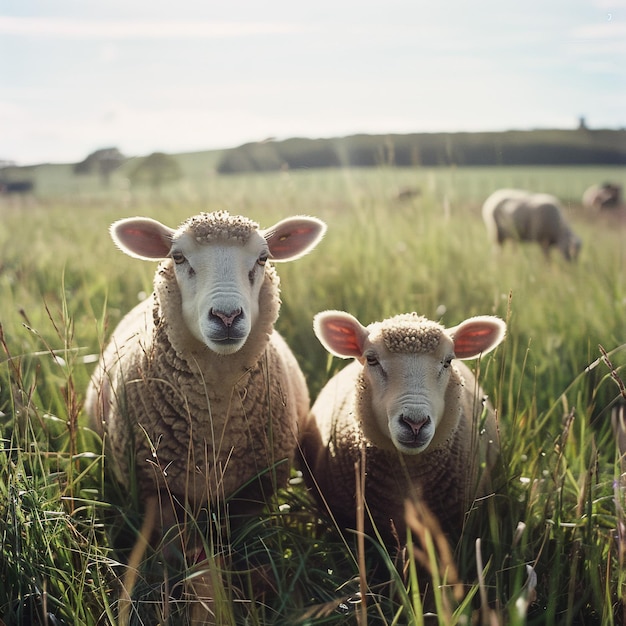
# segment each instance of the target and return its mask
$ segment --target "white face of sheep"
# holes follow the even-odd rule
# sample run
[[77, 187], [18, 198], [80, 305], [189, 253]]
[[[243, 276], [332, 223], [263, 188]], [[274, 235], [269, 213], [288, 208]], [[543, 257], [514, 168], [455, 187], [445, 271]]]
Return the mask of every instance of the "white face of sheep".
[[128, 218], [114, 223], [111, 227], [111, 236], [120, 249], [131, 256], [146, 260], [159, 260], [171, 258], [181, 296], [183, 320], [193, 336], [217, 354], [226, 355], [237, 352], [245, 343], [259, 315], [259, 295], [264, 279], [264, 268], [267, 261], [289, 261], [299, 258], [314, 248], [323, 236], [326, 227], [322, 221], [308, 217], [291, 217], [265, 230], [254, 229], [244, 238], [214, 237], [209, 239], [195, 236], [191, 228], [182, 227], [177, 231], [149, 218]]
[[[394, 346], [392, 352], [383, 337], [382, 328], [397, 318], [365, 327], [353, 316], [339, 311], [327, 311], [316, 315], [314, 322], [315, 335], [329, 352], [343, 358], [354, 357], [363, 365], [362, 378], [372, 402], [370, 418], [376, 422], [370, 425], [363, 418], [362, 425], [365, 436], [376, 444], [381, 445], [381, 440], [391, 440], [394, 447], [404, 454], [417, 454], [428, 448], [446, 411], [446, 395], [450, 381], [454, 359], [470, 359], [491, 351], [503, 340], [506, 326], [502, 320], [489, 316], [471, 318], [448, 330], [433, 322], [427, 322], [438, 340], [419, 344], [423, 348], [405, 350]], [[416, 322], [416, 328], [424, 326]]]

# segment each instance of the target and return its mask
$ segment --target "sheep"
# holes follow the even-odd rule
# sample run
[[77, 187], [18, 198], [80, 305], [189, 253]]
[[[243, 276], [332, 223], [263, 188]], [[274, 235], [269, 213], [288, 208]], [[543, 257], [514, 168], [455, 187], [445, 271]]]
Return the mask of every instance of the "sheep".
[[450, 538], [458, 537], [467, 511], [477, 495], [485, 494], [490, 487], [490, 474], [499, 454], [494, 410], [484, 397], [468, 367], [455, 359], [473, 359], [492, 350], [503, 341], [506, 325], [500, 318], [489, 316], [473, 317], [450, 329], [415, 313], [400, 314], [365, 327], [353, 315], [340, 311], [324, 311], [314, 317], [314, 331], [324, 348], [335, 356], [355, 359], [326, 382], [313, 405], [302, 443], [302, 461], [308, 483], [343, 528], [355, 527], [356, 493], [355, 465], [365, 453], [365, 499], [373, 524], [387, 545], [392, 547], [407, 534], [404, 516], [405, 499], [411, 497], [424, 503]]
[[[157, 497], [162, 502], [162, 532], [175, 525], [178, 505], [196, 510], [225, 500], [258, 477], [243, 497], [261, 503], [275, 485], [286, 484], [297, 445], [298, 432], [311, 406], [306, 381], [292, 352], [274, 327], [280, 308], [279, 279], [271, 262], [291, 261], [300, 258], [319, 244], [327, 225], [313, 217], [290, 217], [262, 231], [251, 219], [221, 211], [191, 216], [175, 230], [147, 217], [120, 219], [109, 228], [113, 240], [124, 253], [141, 260], [160, 260], [154, 277], [154, 292], [125, 316], [114, 331], [87, 388], [85, 407], [96, 430], [105, 435], [107, 463], [118, 482], [128, 490], [134, 476], [143, 505]], [[244, 504], [252, 510], [261, 505]]]
[[621, 195], [622, 189], [621, 185], [606, 182], [599, 185], [593, 185], [584, 192], [582, 199], [584, 209], [596, 211], [607, 209], [614, 209], [619, 207], [621, 203]]
[[394, 196], [394, 200], [398, 202], [405, 202], [409, 201], [421, 196], [421, 189], [418, 187], [406, 186], [399, 189]]
[[540, 244], [547, 259], [551, 248], [555, 245], [569, 262], [577, 259], [581, 246], [581, 240], [572, 230], [565, 218], [560, 204], [557, 198], [549, 194], [537, 193], [514, 189], [502, 189], [491, 194], [484, 203], [482, 210], [482, 216], [491, 240], [501, 246], [506, 239], [535, 242]]

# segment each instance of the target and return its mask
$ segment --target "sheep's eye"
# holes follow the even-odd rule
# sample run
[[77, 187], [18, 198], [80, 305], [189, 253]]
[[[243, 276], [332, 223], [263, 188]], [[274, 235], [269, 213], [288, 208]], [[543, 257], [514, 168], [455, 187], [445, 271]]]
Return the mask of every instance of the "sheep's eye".
[[375, 355], [369, 353], [366, 357], [367, 364], [372, 367], [379, 365], [379, 362]]
[[260, 266], [265, 266], [266, 263], [268, 259], [268, 252], [262, 252], [257, 260], [257, 264]]
[[171, 257], [176, 264], [180, 264], [184, 263], [186, 259], [183, 253], [179, 251], [174, 251], [171, 253]]
[[454, 357], [452, 356], [447, 356], [442, 363], [444, 369], [445, 369], [449, 368]]

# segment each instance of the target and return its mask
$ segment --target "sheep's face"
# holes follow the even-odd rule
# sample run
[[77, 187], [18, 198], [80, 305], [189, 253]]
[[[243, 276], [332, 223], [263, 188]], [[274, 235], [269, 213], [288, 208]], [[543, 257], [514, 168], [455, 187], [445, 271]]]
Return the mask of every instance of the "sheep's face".
[[437, 434], [437, 445], [448, 439], [460, 416], [459, 396], [462, 382], [453, 365], [453, 358], [466, 359], [475, 358], [493, 349], [503, 340], [506, 326], [502, 320], [489, 316], [473, 317], [450, 329], [414, 313], [404, 314], [364, 327], [355, 317], [340, 311], [326, 311], [315, 316], [314, 323], [315, 334], [328, 351], [343, 358], [354, 357], [363, 365], [357, 386], [356, 411], [365, 437], [381, 448], [398, 450], [406, 454], [417, 454], [427, 449]]
[[567, 231], [559, 242], [559, 246], [563, 254], [564, 258], [568, 261], [576, 261], [579, 255], [582, 245], [582, 241], [575, 234], [568, 230]]
[[406, 352], [398, 353], [390, 352], [380, 337], [371, 336], [364, 347], [362, 381], [372, 407], [371, 416], [376, 424], [369, 424], [365, 419], [362, 424], [365, 436], [374, 441], [378, 432], [390, 439], [396, 449], [406, 454], [416, 454], [427, 449], [433, 438], [444, 413], [447, 387], [450, 381], [451, 366], [454, 353], [452, 341], [442, 333], [436, 349], [432, 352]]
[[218, 354], [232, 354], [242, 347], [258, 317], [259, 311], [259, 294], [264, 278], [264, 268], [269, 256], [268, 244], [258, 231], [254, 231], [245, 243], [228, 240], [209, 243], [197, 242], [191, 234], [186, 232], [173, 241], [170, 255], [172, 259], [181, 296], [183, 318], [192, 335]]
[[[259, 316], [259, 298], [264, 281], [266, 261], [289, 261], [299, 258], [314, 248], [325, 233], [325, 224], [316, 218], [304, 217], [290, 217], [265, 230], [259, 230], [258, 225], [246, 217], [229, 215], [225, 210], [212, 213], [205, 213], [189, 218], [176, 231], [150, 218], [131, 218], [118, 221], [111, 226], [111, 234], [118, 247], [131, 256], [146, 260], [169, 258], [173, 266], [180, 294], [183, 320], [191, 335], [219, 355], [236, 353], [245, 343]], [[167, 320], [171, 324], [176, 324], [179, 320]]]

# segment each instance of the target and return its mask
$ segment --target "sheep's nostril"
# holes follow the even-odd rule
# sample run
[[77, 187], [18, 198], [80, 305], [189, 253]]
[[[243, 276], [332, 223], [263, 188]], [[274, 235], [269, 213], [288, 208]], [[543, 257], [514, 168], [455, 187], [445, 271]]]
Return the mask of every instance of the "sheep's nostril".
[[418, 436], [423, 426], [427, 424], [430, 418], [426, 418], [416, 421], [402, 415], [401, 420], [408, 426], [409, 426], [412, 431], [414, 436]]
[[219, 318], [226, 327], [231, 327], [233, 323], [236, 319], [242, 315], [242, 311], [241, 308], [238, 308], [228, 313], [215, 309], [211, 309], [210, 312], [211, 316]]

